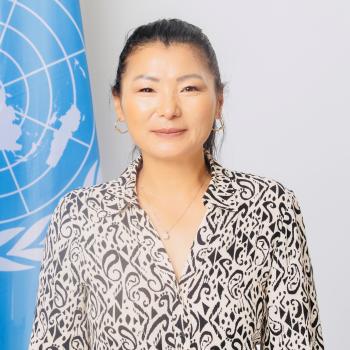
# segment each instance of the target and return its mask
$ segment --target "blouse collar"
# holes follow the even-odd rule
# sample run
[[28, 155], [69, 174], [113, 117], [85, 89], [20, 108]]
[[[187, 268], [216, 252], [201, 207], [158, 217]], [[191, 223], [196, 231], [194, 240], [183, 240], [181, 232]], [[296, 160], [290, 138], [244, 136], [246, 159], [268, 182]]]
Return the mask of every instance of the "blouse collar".
[[[206, 162], [210, 169], [211, 179], [205, 192], [202, 198], [204, 206], [217, 206], [232, 210], [237, 210], [238, 206], [239, 193], [240, 189], [237, 180], [237, 176], [234, 171], [224, 167], [216, 160], [213, 157], [208, 150], [204, 150], [204, 154]], [[117, 184], [118, 201], [117, 203], [118, 209], [122, 209], [127, 205], [134, 205], [139, 206], [136, 189], [137, 174], [142, 162], [142, 153], [137, 158], [132, 161], [129, 165], [116, 180]]]

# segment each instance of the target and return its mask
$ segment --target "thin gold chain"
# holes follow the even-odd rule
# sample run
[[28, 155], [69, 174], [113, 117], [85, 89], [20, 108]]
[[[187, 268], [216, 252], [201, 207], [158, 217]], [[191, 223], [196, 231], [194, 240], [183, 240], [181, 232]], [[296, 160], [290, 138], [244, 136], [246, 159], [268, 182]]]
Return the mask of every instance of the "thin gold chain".
[[[195, 195], [186, 207], [184, 211], [182, 212], [180, 216], [175, 222], [169, 229], [165, 230], [165, 233], [160, 235], [165, 239], [169, 239], [170, 237], [169, 233], [181, 219], [185, 214], [197, 196], [199, 192], [203, 186], [205, 182], [205, 178], [204, 180], [199, 188], [196, 192]], [[157, 219], [158, 223], [159, 221], [158, 216], [157, 216], [153, 210], [152, 209], [153, 214]], [[143, 192], [143, 196], [146, 198], [148, 197]], [[140, 188], [144, 188], [142, 185]], [[147, 200], [148, 202], [148, 199]]]

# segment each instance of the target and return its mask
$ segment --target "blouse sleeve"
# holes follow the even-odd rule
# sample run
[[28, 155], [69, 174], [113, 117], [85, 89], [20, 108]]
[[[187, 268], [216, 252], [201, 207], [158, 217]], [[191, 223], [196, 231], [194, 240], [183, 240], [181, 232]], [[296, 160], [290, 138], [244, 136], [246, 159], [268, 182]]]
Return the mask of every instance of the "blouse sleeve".
[[287, 349], [296, 350], [319, 350], [324, 349], [323, 339], [318, 305], [311, 261], [305, 233], [305, 225], [298, 201], [293, 190], [286, 190], [286, 200], [279, 205], [278, 215], [273, 242], [272, 263], [266, 286], [266, 317], [263, 331], [261, 349], [266, 350], [283, 350]]
[[39, 274], [39, 283], [34, 318], [28, 350], [34, 350], [55, 349], [59, 350], [70, 349], [89, 349], [86, 328], [86, 322], [83, 285], [81, 281], [79, 267], [80, 263], [79, 258], [80, 249], [78, 243], [78, 238], [80, 231], [79, 225], [75, 222], [76, 198], [75, 189], [61, 198], [52, 215], [45, 241], [44, 251]]

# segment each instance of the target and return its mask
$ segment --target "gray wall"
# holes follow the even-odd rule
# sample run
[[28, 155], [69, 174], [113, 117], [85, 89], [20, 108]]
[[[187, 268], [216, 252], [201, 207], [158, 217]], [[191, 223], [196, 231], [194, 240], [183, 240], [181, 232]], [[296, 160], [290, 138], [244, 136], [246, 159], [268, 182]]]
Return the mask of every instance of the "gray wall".
[[114, 130], [115, 115], [110, 97], [109, 88], [113, 81], [118, 57], [128, 31], [139, 25], [163, 17], [178, 17], [200, 26], [209, 37], [216, 51], [221, 69], [223, 80], [228, 82], [223, 116], [226, 122], [226, 134], [219, 160], [229, 168], [271, 177], [278, 180], [295, 191], [302, 208], [313, 265], [325, 341], [328, 349], [350, 349], [350, 340], [347, 327], [350, 323], [349, 293], [350, 195], [349, 185], [350, 115], [350, 1], [299, 1], [236, 1], [183, 1], [143, 1], [81, 0], [84, 29], [104, 181], [116, 178], [130, 161], [133, 143], [128, 134], [121, 135]]

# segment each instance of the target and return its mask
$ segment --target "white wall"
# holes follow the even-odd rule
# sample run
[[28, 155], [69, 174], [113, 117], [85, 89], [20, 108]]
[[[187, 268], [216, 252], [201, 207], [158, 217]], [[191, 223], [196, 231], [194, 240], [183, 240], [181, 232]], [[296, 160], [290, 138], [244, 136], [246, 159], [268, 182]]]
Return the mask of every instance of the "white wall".
[[142, 24], [164, 17], [178, 17], [201, 27], [208, 36], [217, 54], [223, 80], [228, 82], [223, 116], [226, 122], [226, 133], [220, 159], [224, 165], [230, 168], [275, 178], [295, 191], [303, 211], [313, 266], [325, 342], [328, 349], [350, 349], [348, 332], [350, 309], [349, 305], [350, 189], [350, 135], [350, 2], [346, 0], [318, 1], [283, 0], [247, 1], [183, 1], [145, 1], [81, 0], [81, 4], [88, 59], [104, 180], [109, 180], [118, 176], [131, 159], [132, 141], [127, 134], [121, 135], [114, 130], [115, 116], [109, 90], [116, 72], [117, 61], [128, 31]]

